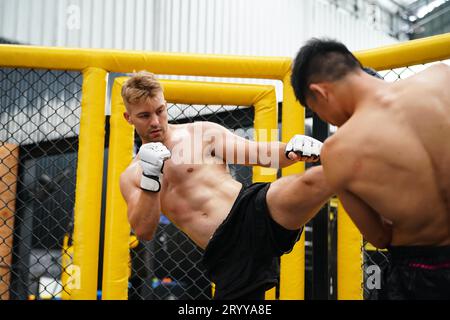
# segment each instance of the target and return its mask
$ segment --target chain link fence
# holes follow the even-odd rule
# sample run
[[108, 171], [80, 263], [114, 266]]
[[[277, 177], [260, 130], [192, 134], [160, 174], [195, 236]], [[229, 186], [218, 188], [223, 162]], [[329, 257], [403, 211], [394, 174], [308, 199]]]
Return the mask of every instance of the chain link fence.
[[[66, 266], [62, 261], [63, 257], [69, 254], [73, 224], [73, 217], [80, 111], [82, 76], [80, 72], [11, 68], [0, 68], [0, 281], [0, 300], [11, 299], [59, 299], [65, 293], [61, 279], [67, 273]], [[129, 299], [211, 299], [211, 284], [205, 275], [201, 261], [202, 251], [162, 215], [155, 238], [151, 241], [133, 242], [130, 257]], [[172, 104], [169, 108], [170, 123], [177, 124], [198, 121], [210, 121], [218, 123], [244, 137], [252, 139], [253, 108], [233, 106], [183, 105]], [[387, 252], [375, 249], [365, 242], [362, 248], [363, 256], [364, 284], [367, 280], [367, 268], [376, 264], [382, 271], [390, 264]], [[379, 72], [386, 81], [396, 81], [412, 75], [429, 65], [419, 65]], [[252, 168], [236, 165], [229, 165], [230, 173], [237, 180], [248, 186], [252, 181]], [[370, 289], [364, 285], [364, 299], [377, 299], [378, 289]]]
[[[372, 246], [365, 240], [362, 247], [363, 257], [363, 272], [364, 276], [363, 281], [363, 296], [365, 300], [377, 300], [379, 297], [379, 292], [380, 288], [376, 286], [376, 284], [368, 286], [370, 276], [374, 274], [373, 269], [375, 265], [376, 270], [380, 270], [382, 275], [389, 265], [389, 253], [385, 250], [379, 250]], [[425, 69], [435, 63], [429, 63], [427, 64], [423, 64], [381, 71], [379, 73], [386, 82], [393, 82], [407, 78]], [[441, 61], [450, 66], [450, 60]], [[382, 281], [380, 283], [382, 286]]]
[[[154, 239], [150, 241], [133, 242], [131, 253], [131, 275], [129, 281], [129, 300], [176, 300], [180, 299], [193, 300], [203, 300], [212, 298], [212, 292], [211, 283], [205, 275], [204, 268], [201, 262], [203, 251], [198, 247], [182, 232], [175, 227], [166, 217], [162, 215]], [[243, 137], [253, 140], [253, 123], [254, 113], [253, 108], [237, 106], [188, 105], [168, 104], [169, 124], [180, 124], [198, 121], [208, 121], [215, 122]], [[252, 184], [252, 168], [239, 165], [229, 165], [230, 175], [245, 185]], [[136, 134], [136, 152], [141, 143]]]
[[[9, 68], [2, 68], [0, 72], [0, 239], [0, 299], [53, 299], [70, 298], [70, 293], [65, 290], [62, 278], [69, 277], [67, 257], [72, 253], [71, 241], [75, 190], [82, 78], [79, 72]], [[129, 299], [211, 299], [211, 284], [204, 274], [201, 263], [202, 251], [162, 215], [158, 230], [154, 240], [146, 242], [134, 241], [130, 255]], [[253, 139], [253, 108], [235, 106], [182, 105], [172, 104], [169, 109], [170, 124], [178, 124], [196, 121], [210, 121], [218, 123], [246, 138]], [[252, 183], [252, 168], [236, 165], [229, 165], [230, 174], [245, 185]], [[137, 139], [136, 146], [141, 144]]]
[[61, 278], [66, 271], [60, 261], [67, 248], [63, 243], [65, 239], [69, 244], [72, 231], [80, 110], [82, 76], [80, 72], [10, 68], [0, 68], [0, 275], [0, 300], [13, 299], [60, 299], [63, 292]]

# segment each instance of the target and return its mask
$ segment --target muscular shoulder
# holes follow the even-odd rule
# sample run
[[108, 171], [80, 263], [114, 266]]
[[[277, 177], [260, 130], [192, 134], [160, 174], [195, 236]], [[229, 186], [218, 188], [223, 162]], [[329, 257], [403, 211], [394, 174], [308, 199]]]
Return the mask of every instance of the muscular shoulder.
[[129, 189], [136, 185], [136, 178], [140, 173], [140, 169], [138, 162], [139, 161], [135, 158], [129, 166], [121, 173], [120, 178], [120, 186], [122, 193], [126, 193], [128, 189]]
[[372, 130], [366, 125], [368, 124], [363, 124], [368, 115], [361, 116], [354, 114], [350, 119], [331, 136], [325, 140], [322, 151], [331, 152], [330, 154], [334, 156], [338, 156], [342, 152], [349, 152], [353, 153], [357, 152], [360, 148], [360, 144], [364, 137]]
[[442, 76], [450, 77], [450, 66], [444, 63], [440, 62], [433, 65], [426, 69], [426, 70], [434, 73], [438, 73], [444, 75]]
[[128, 166], [122, 173], [122, 175], [126, 176], [135, 173], [138, 169], [139, 171], [139, 162], [138, 164], [139, 159], [137, 155]]
[[433, 75], [430, 75], [430, 79], [434, 79], [437, 94], [445, 94], [446, 92], [446, 97], [448, 98], [450, 97], [448, 88], [450, 84], [450, 66], [443, 63], [438, 63], [429, 68], [433, 71]]
[[359, 139], [355, 138], [359, 134], [351, 134], [351, 130], [347, 126], [346, 130], [339, 129], [338, 132], [326, 140], [321, 151], [321, 162], [323, 166], [325, 175], [329, 183], [333, 188], [338, 189], [344, 188], [351, 180], [353, 176], [353, 171], [352, 169], [357, 160], [360, 155], [360, 150]]
[[343, 159], [350, 154], [354, 154], [357, 152], [357, 148], [355, 145], [355, 140], [352, 136], [345, 132], [341, 134], [337, 133], [327, 139], [324, 143], [321, 152], [321, 161], [327, 163], [331, 160], [336, 160], [340, 158]]
[[210, 130], [222, 131], [226, 128], [217, 123], [208, 121], [198, 121], [191, 124], [195, 127]]
[[193, 125], [195, 130], [200, 130], [202, 133], [204, 141], [208, 141], [211, 142], [216, 139], [219, 138], [223, 139], [224, 137], [225, 136], [231, 133], [228, 129], [221, 125], [220, 124], [208, 121], [203, 121], [199, 122], [196, 122], [191, 125]]
[[191, 133], [197, 132], [201, 132], [204, 134], [208, 132], [215, 131], [219, 131], [219, 132], [225, 129], [224, 127], [216, 123], [207, 121], [197, 121], [195, 122], [178, 125], [174, 125], [176, 130], [186, 130]]
[[432, 86], [436, 86], [440, 88], [442, 87], [447, 88], [450, 80], [450, 66], [443, 63], [437, 63], [433, 65], [418, 73], [414, 76], [409, 79], [418, 81], [423, 84], [427, 87]]

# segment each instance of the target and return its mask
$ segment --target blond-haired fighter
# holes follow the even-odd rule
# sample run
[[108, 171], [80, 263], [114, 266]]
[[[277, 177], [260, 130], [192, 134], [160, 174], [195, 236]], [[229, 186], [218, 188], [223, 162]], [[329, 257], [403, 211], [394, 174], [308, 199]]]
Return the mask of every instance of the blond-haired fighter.
[[[220, 125], [209, 122], [199, 122], [176, 125], [168, 124], [167, 106], [161, 85], [151, 73], [141, 72], [131, 77], [123, 86], [122, 95], [126, 106], [125, 119], [134, 126], [143, 143], [136, 158], [121, 176], [120, 184], [122, 193], [127, 203], [129, 221], [137, 236], [144, 239], [152, 239], [162, 212], [200, 247], [205, 250], [203, 260], [207, 273], [216, 285], [215, 299], [264, 299], [264, 291], [276, 285], [278, 274], [278, 257], [291, 250], [301, 234], [303, 225], [312, 218], [331, 195], [330, 189], [326, 186], [321, 166], [306, 171], [303, 175], [288, 176], [271, 183], [258, 183], [246, 186], [233, 179], [227, 169], [227, 163], [281, 167], [285, 167], [299, 160], [317, 161], [322, 143], [309, 137], [297, 135], [287, 144], [276, 142], [270, 143], [249, 141], [234, 134]], [[286, 152], [293, 160], [286, 158]]]

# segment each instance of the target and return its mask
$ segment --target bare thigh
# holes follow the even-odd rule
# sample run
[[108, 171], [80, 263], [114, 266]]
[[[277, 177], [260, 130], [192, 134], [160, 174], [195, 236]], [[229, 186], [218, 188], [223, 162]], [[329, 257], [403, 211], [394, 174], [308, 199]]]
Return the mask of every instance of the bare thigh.
[[320, 209], [328, 200], [332, 195], [331, 190], [326, 183], [322, 167], [318, 166], [310, 169], [302, 174], [293, 175], [281, 178], [271, 184], [267, 193], [266, 200], [271, 215], [275, 222], [289, 230], [295, 230], [300, 228], [306, 224]]

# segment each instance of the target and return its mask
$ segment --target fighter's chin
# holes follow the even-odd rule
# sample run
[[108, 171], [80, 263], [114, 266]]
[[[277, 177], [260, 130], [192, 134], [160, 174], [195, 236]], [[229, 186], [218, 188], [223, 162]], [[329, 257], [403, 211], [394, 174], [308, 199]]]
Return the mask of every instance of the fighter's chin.
[[164, 140], [164, 135], [162, 134], [150, 134], [146, 136], [146, 140], [150, 142], [163, 142]]
[[161, 137], [148, 137], [145, 139], [149, 142], [147, 143], [163, 142], [163, 138]]
[[343, 123], [339, 121], [330, 121], [329, 123], [334, 126], [340, 127]]
[[334, 126], [341, 127], [346, 121], [347, 120], [340, 117], [334, 117], [336, 118], [331, 118], [325, 119], [325, 121]]

